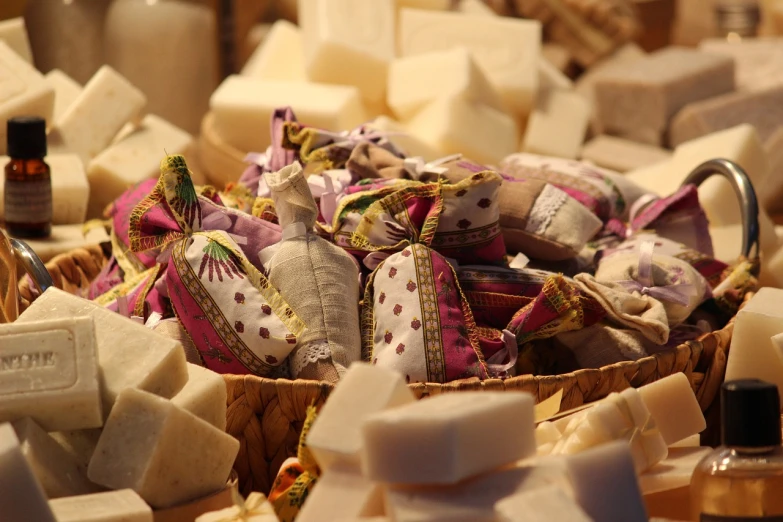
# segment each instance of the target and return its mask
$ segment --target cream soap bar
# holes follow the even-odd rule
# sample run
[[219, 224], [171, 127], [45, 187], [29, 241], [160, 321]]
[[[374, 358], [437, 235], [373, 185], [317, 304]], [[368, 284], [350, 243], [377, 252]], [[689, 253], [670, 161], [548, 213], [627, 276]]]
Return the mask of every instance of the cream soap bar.
[[363, 430], [365, 450], [365, 473], [370, 479], [382, 482], [402, 484], [452, 484], [535, 454], [536, 450], [533, 420], [533, 397], [526, 393], [465, 392], [444, 394], [375, 414], [366, 420]]
[[227, 394], [226, 383], [222, 376], [206, 368], [188, 363], [188, 381], [182, 389], [171, 400], [172, 404], [186, 410], [219, 429], [225, 431], [226, 427]]
[[709, 38], [702, 40], [699, 44], [699, 48], [706, 52], [723, 55], [733, 58], [735, 62], [735, 80], [738, 89], [747, 91], [762, 90], [775, 86], [780, 85], [783, 80], [783, 41], [779, 38], [757, 38], [744, 39], [740, 42], [732, 42], [725, 39]]
[[536, 489], [518, 493], [498, 502], [495, 508], [498, 522], [592, 522], [591, 518], [587, 516], [581, 508], [560, 486], [547, 486]]
[[78, 97], [58, 121], [56, 126], [50, 133], [49, 137], [54, 152], [66, 151], [78, 154], [86, 165], [110, 144], [115, 136], [127, 122], [139, 116], [146, 103], [146, 99], [143, 93], [131, 84], [111, 67], [103, 65], [88, 82]]
[[160, 161], [163, 153], [188, 155], [194, 148], [194, 140], [190, 134], [156, 115], [148, 114], [143, 119], [140, 125], [122, 139], [101, 152], [89, 163], [87, 171], [91, 194], [89, 214], [92, 218], [100, 216], [104, 208], [130, 187], [151, 178], [157, 178], [160, 174]]
[[654, 467], [639, 476], [639, 483], [642, 493], [646, 495], [689, 486], [693, 472], [702, 458], [713, 450], [708, 447], [692, 447], [688, 448], [672, 448], [667, 458]]
[[301, 32], [298, 26], [286, 20], [280, 19], [274, 23], [262, 43], [255, 50], [241, 70], [241, 75], [266, 80], [299, 81], [307, 81], [307, 77], [304, 62], [304, 52]]
[[46, 262], [58, 255], [69, 252], [74, 249], [96, 244], [110, 240], [109, 235], [101, 228], [96, 229], [85, 236], [83, 228], [83, 225], [56, 225], [52, 227], [52, 233], [48, 238], [40, 239], [25, 239], [25, 241], [36, 253], [40, 257], [42, 261]]
[[298, 119], [314, 127], [335, 131], [341, 131], [354, 128], [365, 121], [366, 117], [358, 89], [346, 86], [296, 82], [268, 81], [234, 75], [227, 78], [212, 95], [210, 102], [216, 132], [226, 143], [243, 151], [263, 151], [270, 143], [270, 121], [274, 110], [282, 106], [294, 106]]
[[225, 486], [239, 448], [239, 442], [229, 435], [161, 397], [133, 388], [127, 388], [120, 393], [116, 405], [107, 421], [88, 469], [88, 476], [92, 481], [113, 489], [131, 488], [154, 508], [166, 508], [216, 492]]
[[402, 376], [397, 372], [366, 364], [354, 363], [350, 367], [323, 407], [308, 433], [306, 443], [309, 449], [322, 469], [328, 469], [337, 464], [360, 466], [364, 448], [361, 430], [363, 423], [370, 415], [387, 409], [412, 403], [416, 400]]
[[329, 522], [347, 519], [384, 515], [384, 496], [382, 486], [362, 476], [358, 469], [349, 467], [336, 466], [327, 470], [319, 477], [316, 487], [308, 494], [306, 502], [296, 517], [296, 522]]
[[736, 316], [733, 336], [731, 342], [726, 371], [726, 380], [756, 378], [776, 384], [779, 390], [783, 390], [783, 362], [778, 347], [772, 342], [771, 337], [783, 333], [783, 310], [780, 306], [783, 295], [783, 290], [765, 287], [759, 290]]
[[662, 436], [667, 445], [673, 444], [703, 431], [706, 427], [706, 422], [688, 377], [682, 373], [677, 373], [638, 388], [638, 392], [653, 417]]
[[83, 90], [82, 86], [62, 71], [58, 69], [54, 69], [45, 75], [44, 82], [53, 89], [55, 94], [54, 103], [53, 115], [51, 124], [57, 125], [57, 123], [79, 96]]
[[470, 103], [461, 98], [445, 97], [437, 100], [425, 108], [407, 124], [408, 131], [431, 147], [441, 151], [445, 154], [463, 154], [480, 163], [487, 164], [496, 164], [508, 155], [516, 151], [518, 144], [518, 137], [516, 124], [510, 116], [487, 106]]
[[[186, 360], [181, 344], [93, 302], [51, 287], [35, 300], [27, 310], [21, 314], [17, 322], [24, 323], [48, 318], [89, 316], [94, 319], [101, 379], [104, 416], [108, 415], [119, 393], [126, 388], [135, 387], [168, 398], [172, 397], [186, 385], [188, 377]], [[53, 430], [64, 430], [79, 427], [93, 427], [98, 425], [49, 427]]]
[[389, 70], [387, 103], [398, 118], [403, 121], [411, 118], [424, 107], [430, 103], [444, 96], [460, 97], [471, 102], [484, 104], [503, 111], [503, 106], [499, 96], [475, 62], [467, 48], [458, 47], [453, 49], [400, 58], [392, 62]]
[[24, 20], [21, 16], [16, 18], [0, 21], [0, 41], [4, 42], [15, 52], [28, 63], [33, 64], [33, 56]]
[[374, 129], [382, 132], [386, 134], [388, 139], [403, 151], [408, 157], [415, 156], [421, 157], [426, 161], [433, 161], [445, 155], [437, 150], [409, 132], [404, 124], [382, 115], [367, 124], [368, 128]]
[[272, 505], [263, 494], [256, 492], [252, 492], [244, 502], [246, 509], [236, 505], [217, 511], [206, 513], [201, 515], [196, 518], [195, 522], [225, 522], [229, 521], [238, 522], [280, 522]]
[[52, 500], [48, 503], [58, 522], [154, 522], [153, 513], [150, 507], [142, 500], [140, 496], [130, 489], [105, 492]]
[[535, 109], [530, 115], [521, 145], [521, 151], [550, 156], [572, 159], [577, 158], [587, 130], [590, 116], [590, 104], [579, 94], [571, 90], [565, 90], [556, 88], [541, 91], [538, 96]]
[[625, 172], [659, 163], [671, 159], [672, 152], [656, 146], [636, 142], [609, 135], [599, 135], [583, 145], [581, 152], [581, 159], [590, 161], [599, 166], [621, 172]]
[[86, 470], [82, 469], [71, 455], [35, 422], [29, 418], [25, 418], [12, 423], [20, 443], [21, 450], [48, 498], [58, 498], [91, 493], [101, 489], [87, 479]]
[[96, 330], [91, 319], [72, 314], [62, 320], [50, 314], [34, 321], [29, 317], [24, 325], [20, 318], [16, 323], [0, 325], [0, 422], [16, 420], [30, 416], [48, 431], [101, 427], [103, 421], [100, 396], [98, 360], [96, 349]]
[[43, 491], [27, 463], [20, 447], [19, 441], [11, 425], [7, 423], [0, 425], [0, 512], [3, 522], [57, 522], [50, 509]]
[[309, 79], [316, 82], [347, 85], [358, 88], [363, 98], [372, 104], [385, 100], [388, 64], [395, 56], [395, 12], [393, 0], [375, 0], [371, 2], [360, 0], [299, 0], [299, 24], [302, 30], [305, 65]]
[[541, 25], [538, 21], [431, 11], [412, 9], [402, 9], [400, 16], [400, 21], [398, 45], [401, 56], [410, 56], [451, 49], [457, 46], [466, 46], [471, 52], [477, 65], [483, 69], [488, 79], [500, 94], [505, 104], [519, 117], [526, 116], [532, 108], [538, 88], [538, 65], [541, 49]]

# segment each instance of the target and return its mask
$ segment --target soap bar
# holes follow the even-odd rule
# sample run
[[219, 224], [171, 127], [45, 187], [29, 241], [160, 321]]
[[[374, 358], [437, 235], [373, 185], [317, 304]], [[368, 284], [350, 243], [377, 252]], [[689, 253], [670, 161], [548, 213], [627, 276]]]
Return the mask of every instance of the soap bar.
[[32, 64], [27, 61], [10, 47], [7, 42], [0, 40], [0, 78], [3, 79], [0, 90], [0, 103], [8, 101], [15, 97], [20, 95], [30, 88], [43, 82], [43, 76], [36, 70]]
[[128, 489], [97, 493], [67, 498], [51, 500], [49, 504], [58, 522], [154, 522], [153, 513], [150, 507], [133, 491]]
[[86, 470], [81, 468], [73, 457], [33, 420], [29, 418], [25, 418], [12, 423], [20, 443], [21, 450], [48, 498], [52, 499], [92, 493], [101, 489], [87, 479]]
[[445, 154], [462, 154], [480, 163], [489, 165], [498, 163], [506, 156], [516, 151], [518, 143], [518, 136], [516, 124], [510, 116], [485, 105], [477, 105], [456, 97], [443, 97], [432, 103], [421, 111], [407, 125], [408, 130], [431, 147], [441, 151]]
[[638, 388], [638, 392], [654, 419], [667, 445], [673, 444], [681, 440], [701, 432], [706, 428], [706, 421], [689, 380], [684, 373], [676, 373], [659, 380]]
[[9, 19], [0, 21], [0, 40], [6, 44], [23, 59], [27, 62], [33, 64], [33, 57], [27, 32], [23, 17]]
[[456, 7], [456, 11], [467, 15], [488, 16], [496, 16], [496, 13], [485, 3], [481, 0], [458, 0]]
[[498, 521], [495, 506], [504, 499], [517, 493], [531, 491], [550, 486], [557, 486], [570, 492], [568, 473], [564, 459], [542, 458], [527, 461], [506, 469], [498, 470], [447, 487], [443, 486], [415, 487], [408, 486], [390, 487], [386, 493], [386, 513], [394, 521], [460, 522], [494, 522]]
[[533, 425], [533, 399], [528, 393], [473, 392], [445, 393], [401, 407], [374, 414], [366, 420], [363, 430], [365, 453], [364, 471], [368, 478], [383, 482], [402, 484], [451, 484], [495, 469], [534, 454], [536, 446]]
[[671, 159], [672, 153], [666, 149], [608, 135], [599, 135], [584, 144], [581, 150], [581, 159], [590, 161], [599, 166], [621, 172], [626, 172], [665, 161]]
[[708, 447], [694, 447], [690, 448], [677, 448], [671, 449], [668, 457], [649, 470], [639, 476], [639, 483], [642, 493], [646, 495], [689, 486], [693, 472], [701, 460], [713, 450]]
[[188, 381], [182, 389], [171, 400], [172, 404], [186, 410], [219, 429], [225, 431], [226, 427], [227, 394], [226, 383], [221, 375], [203, 367], [188, 363]]
[[[757, 193], [761, 203], [768, 212], [772, 214], [778, 214], [783, 212], [783, 181], [780, 175], [768, 176]], [[764, 147], [770, 166], [770, 172], [777, 173], [781, 172], [783, 168], [783, 126], [776, 131], [764, 142]]]
[[25, 325], [20, 318], [14, 323], [0, 325], [0, 422], [15, 420], [30, 416], [48, 431], [101, 427], [103, 421], [100, 397], [98, 358], [96, 351], [96, 330], [91, 319], [72, 314], [66, 318], [60, 319], [52, 315], [30, 322], [33, 318], [28, 317]]
[[452, 4], [451, 0], [395, 0], [395, 5], [398, 9], [407, 8], [443, 11], [449, 10]]
[[644, 129], [661, 135], [667, 130], [670, 119], [686, 104], [734, 91], [734, 65], [730, 58], [684, 48], [668, 47], [639, 60], [630, 61], [621, 69], [614, 69], [602, 76], [595, 84], [597, 115], [601, 126], [609, 133]]
[[[542, 46], [542, 56], [545, 60], [554, 65], [557, 70], [565, 72], [571, 63], [572, 59], [571, 53], [563, 45], [551, 42], [545, 42]], [[596, 67], [594, 66], [589, 70], [592, 70]]]
[[515, 494], [499, 502], [495, 507], [498, 522], [551, 522], [555, 521], [572, 522], [592, 522], [591, 518], [587, 516], [581, 508], [560, 486], [547, 486], [541, 488]]
[[379, 102], [385, 99], [388, 64], [395, 56], [395, 11], [394, 0], [375, 0], [371, 2], [348, 0], [299, 0], [299, 24], [302, 30], [305, 65], [309, 79], [316, 82], [347, 85], [358, 88], [363, 98], [370, 102]]
[[[713, 226], [709, 227], [715, 258], [729, 264], [736, 262], [740, 255], [742, 237], [744, 225], [735, 224], [733, 225]], [[774, 231], [774, 225], [769, 219], [767, 213], [762, 210], [759, 216], [762, 222], [760, 238], [760, 246], [762, 254], [761, 262], [762, 266], [760, 277], [763, 281], [771, 274], [770, 263], [772, 257], [778, 250], [782, 241]], [[764, 281], [761, 286], [766, 286]]]
[[760, 90], [779, 85], [783, 79], [783, 42], [778, 38], [749, 38], [736, 42], [718, 38], [706, 38], [699, 43], [699, 48], [706, 52], [724, 55], [732, 58], [735, 62], [735, 82], [738, 89], [747, 91]]
[[99, 427], [95, 429], [75, 430], [53, 432], [49, 434], [71, 458], [77, 465], [86, 478], [88, 465], [93, 455], [102, 431]]
[[208, 181], [215, 186], [223, 186], [227, 183], [236, 182], [247, 167], [247, 163], [244, 161], [246, 154], [232, 146], [228, 145], [215, 131], [214, 116], [211, 112], [206, 114], [202, 121], [201, 130], [197, 146], [197, 156], [198, 162], [203, 168]]
[[56, 124], [65, 113], [69, 107], [73, 104], [82, 92], [83, 87], [59, 69], [54, 69], [45, 75], [44, 82], [53, 89], [55, 94], [53, 114], [51, 123]]
[[78, 97], [57, 122], [49, 137], [54, 152], [71, 152], [79, 155], [86, 165], [110, 144], [113, 138], [127, 122], [138, 117], [147, 102], [143, 93], [131, 84], [111, 67], [103, 65], [88, 82]]
[[499, 95], [488, 81], [482, 70], [478, 67], [467, 48], [459, 47], [453, 49], [399, 58], [393, 61], [389, 68], [387, 103], [398, 118], [403, 121], [411, 118], [428, 104], [444, 96], [460, 97], [467, 101], [484, 104], [499, 110], [503, 110], [503, 105]]
[[[79, 156], [74, 154], [51, 154], [44, 159], [50, 167], [51, 173], [53, 215], [52, 220], [55, 225], [81, 224], [85, 222], [88, 201], [90, 196], [90, 189], [84, 167]], [[4, 210], [3, 196], [4, 192], [4, 177], [0, 177], [0, 213]], [[0, 155], [0, 165], [5, 166], [10, 159]]]
[[408, 387], [402, 375], [394, 371], [379, 367], [355, 362], [350, 367], [324, 405], [308, 433], [306, 443], [321, 469], [328, 469], [336, 464], [360, 466], [364, 449], [361, 428], [365, 420], [374, 413], [415, 402], [415, 397]]
[[[187, 365], [181, 344], [157, 333], [134, 321], [102, 307], [94, 302], [72, 295], [51, 286], [29, 306], [20, 316], [17, 323], [26, 323], [47, 318], [69, 318], [87, 316], [94, 319], [100, 369], [104, 416], [108, 416], [119, 393], [126, 388], [135, 387], [168, 398], [173, 397], [187, 382]], [[52, 430], [99, 426], [99, 425], [52, 427]]]
[[734, 332], [732, 336], [726, 371], [726, 380], [755, 378], [776, 384], [779, 390], [783, 390], [783, 360], [780, 356], [780, 350], [770, 338], [783, 332], [783, 311], [779, 305], [783, 296], [783, 290], [765, 287], [760, 289], [737, 315], [735, 321]]
[[165, 399], [135, 388], [126, 388], [118, 396], [116, 405], [107, 421], [88, 469], [88, 476], [92, 481], [113, 489], [131, 488], [154, 508], [166, 508], [216, 492], [225, 486], [239, 448], [239, 441]]
[[535, 108], [530, 115], [521, 145], [521, 151], [550, 156], [573, 159], [577, 159], [588, 126], [590, 114], [590, 105], [581, 95], [573, 91], [556, 88], [540, 91]]
[[318, 479], [317, 485], [308, 495], [303, 507], [296, 517], [296, 522], [325, 522], [364, 517], [384, 515], [384, 499], [382, 486], [362, 476], [357, 468], [337, 466], [325, 471]]
[[52, 233], [48, 238], [40, 239], [25, 239], [25, 241], [36, 253], [40, 257], [42, 261], [47, 262], [57, 255], [69, 252], [75, 249], [91, 245], [110, 240], [109, 236], [104, 229], [100, 228], [85, 237], [83, 230], [83, 225], [56, 225], [52, 227]]
[[26, 461], [20, 447], [19, 441], [11, 425], [7, 423], [0, 425], [0, 510], [3, 522], [57, 522], [50, 509], [43, 491]]
[[244, 151], [263, 151], [270, 143], [270, 128], [271, 114], [280, 106], [295, 106], [297, 118], [311, 126], [336, 131], [351, 129], [364, 122], [366, 118], [358, 89], [346, 86], [296, 82], [268, 81], [238, 76], [229, 76], [211, 96], [210, 106], [214, 114], [214, 123], [217, 134], [230, 145]]
[[367, 123], [367, 127], [373, 129], [386, 133], [389, 140], [397, 146], [409, 157], [421, 157], [426, 161], [433, 161], [445, 155], [409, 132], [404, 124], [382, 115]]
[[477, 65], [483, 69], [489, 80], [500, 94], [505, 104], [519, 117], [527, 115], [532, 108], [538, 87], [538, 67], [541, 45], [541, 25], [538, 21], [431, 11], [404, 8], [400, 13], [398, 46], [401, 56], [410, 56], [451, 49], [456, 46], [466, 46], [471, 52]]
[[307, 81], [304, 59], [304, 54], [301, 31], [298, 26], [286, 20], [280, 19], [273, 24], [268, 34], [246, 62], [241, 71], [240, 75], [266, 80]]
[[140, 125], [118, 142], [110, 146], [101, 152], [89, 163], [87, 172], [90, 188], [90, 203], [89, 216], [99, 218], [104, 208], [130, 187], [148, 179], [159, 177], [162, 152], [172, 155], [176, 154], [187, 155], [194, 151], [194, 140], [190, 134], [156, 115], [148, 114], [143, 119]]
[[544, 89], [544, 90], [557, 88], [567, 90], [573, 89], [574, 85], [571, 79], [564, 74], [547, 59], [540, 59], [538, 68], [539, 78], [539, 90]]
[[743, 124], [750, 124], [755, 127], [762, 141], [768, 139], [779, 127], [779, 122], [783, 117], [783, 86], [777, 86], [761, 91], [731, 93], [687, 105], [676, 116], [671, 123], [670, 138], [672, 146], [715, 132]]
[[206, 513], [201, 515], [196, 518], [195, 522], [225, 522], [229, 521], [240, 522], [280, 522], [272, 505], [263, 494], [256, 492], [252, 492], [244, 502], [247, 509], [241, 508], [236, 505], [217, 511]]
[[568, 463], [569, 473], [577, 501], [590, 518], [595, 522], [647, 522], [648, 518], [641, 495], [628, 445], [624, 442], [615, 442], [599, 446], [569, 458]]

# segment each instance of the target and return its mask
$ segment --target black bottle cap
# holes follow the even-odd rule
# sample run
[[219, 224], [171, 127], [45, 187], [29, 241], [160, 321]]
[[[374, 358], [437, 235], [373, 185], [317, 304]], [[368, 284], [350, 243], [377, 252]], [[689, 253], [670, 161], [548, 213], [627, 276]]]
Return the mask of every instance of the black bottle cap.
[[10, 158], [19, 159], [29, 159], [42, 158], [46, 156], [47, 152], [46, 122], [43, 118], [31, 116], [9, 118], [7, 125], [7, 153]]
[[731, 447], [758, 448], [781, 445], [781, 418], [779, 393], [776, 385], [756, 379], [741, 380], [727, 381], [722, 385], [721, 396], [722, 431], [721, 435], [723, 445]]

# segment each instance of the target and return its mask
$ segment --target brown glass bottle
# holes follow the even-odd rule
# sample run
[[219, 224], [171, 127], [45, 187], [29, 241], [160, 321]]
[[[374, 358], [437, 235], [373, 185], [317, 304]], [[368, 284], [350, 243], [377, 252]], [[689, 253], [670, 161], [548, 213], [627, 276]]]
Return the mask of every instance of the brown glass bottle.
[[17, 117], [8, 120], [7, 129], [9, 162], [5, 167], [4, 208], [5, 228], [10, 236], [22, 238], [40, 238], [50, 236], [52, 216], [52, 192], [50, 166], [44, 161], [47, 151], [45, 119], [35, 117]]

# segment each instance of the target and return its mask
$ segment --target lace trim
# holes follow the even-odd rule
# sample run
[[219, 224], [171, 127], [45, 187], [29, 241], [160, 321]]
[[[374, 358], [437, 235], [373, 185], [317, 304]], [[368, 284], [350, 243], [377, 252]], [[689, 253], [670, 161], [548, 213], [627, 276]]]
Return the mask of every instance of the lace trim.
[[568, 196], [565, 192], [552, 185], [547, 184], [542, 191], [536, 200], [529, 214], [525, 230], [538, 235], [543, 235], [549, 226], [554, 216], [562, 206], [566, 203]]
[[294, 357], [291, 358], [291, 368], [293, 375], [299, 375], [305, 367], [316, 362], [329, 359], [333, 356], [327, 340], [323, 339], [319, 339], [305, 344], [297, 349]]

